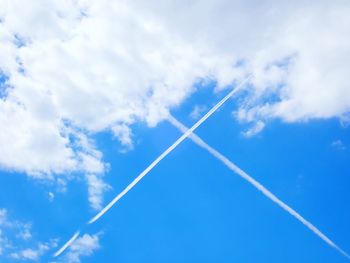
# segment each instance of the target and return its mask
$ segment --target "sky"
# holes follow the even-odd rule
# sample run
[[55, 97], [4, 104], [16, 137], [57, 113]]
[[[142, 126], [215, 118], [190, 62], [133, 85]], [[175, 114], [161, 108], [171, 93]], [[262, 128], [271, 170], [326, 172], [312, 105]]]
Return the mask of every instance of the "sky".
[[[189, 128], [193, 125], [234, 88], [241, 88], [195, 131], [200, 138], [248, 174], [307, 220], [344, 251], [350, 253], [350, 212], [350, 176], [350, 87], [348, 81], [348, 70], [350, 66], [350, 4], [346, 1], [243, 1], [145, 1], [34, 0], [24, 8], [20, 0], [0, 0], [0, 262], [120, 262], [124, 263], [135, 262], [349, 262], [347, 258], [292, 216], [188, 137], [155, 166], [147, 175], [94, 224], [86, 224], [147, 167], [183, 134], [170, 121], [172, 116]], [[79, 230], [76, 239], [57, 257], [52, 256]]]

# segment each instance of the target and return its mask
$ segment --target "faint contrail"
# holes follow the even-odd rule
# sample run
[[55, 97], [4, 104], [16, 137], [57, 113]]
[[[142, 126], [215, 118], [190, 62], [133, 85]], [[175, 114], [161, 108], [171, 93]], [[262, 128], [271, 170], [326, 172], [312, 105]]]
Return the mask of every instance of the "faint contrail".
[[205, 149], [215, 157], [223, 163], [231, 170], [240, 176], [247, 181], [266, 196], [268, 198], [290, 214], [298, 220], [319, 237], [329, 245], [346, 257], [350, 260], [350, 256], [343, 250], [332, 241], [324, 234], [311, 223], [303, 217], [297, 212], [289, 206], [282, 201], [260, 183], [250, 176], [227, 158], [215, 149], [210, 146], [205, 142], [198, 136], [191, 131], [185, 126], [173, 117], [174, 116], [169, 115], [168, 121], [172, 124], [182, 132], [187, 135], [189, 130], [191, 133], [189, 136], [196, 144]]
[[251, 76], [249, 76], [241, 82], [238, 86], [229, 93], [219, 102], [205, 115], [196, 123], [189, 129], [167, 149], [157, 158], [143, 171], [139, 175], [120, 193], [106, 206], [95, 216], [87, 224], [91, 224], [96, 221], [102, 216], [119, 200], [126, 194], [146, 175], [164, 158], [173, 150], [184, 140], [197, 128], [208, 118], [217, 110], [234, 94], [249, 80]]
[[71, 239], [66, 242], [54, 255], [54, 257], [56, 257], [63, 253], [72, 243], [76, 240], [80, 233], [80, 231], [77, 231], [71, 238]]

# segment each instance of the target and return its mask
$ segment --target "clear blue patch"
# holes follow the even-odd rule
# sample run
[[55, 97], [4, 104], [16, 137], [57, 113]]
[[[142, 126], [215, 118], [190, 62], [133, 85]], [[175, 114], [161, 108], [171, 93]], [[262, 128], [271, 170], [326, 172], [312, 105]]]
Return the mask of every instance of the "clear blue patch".
[[14, 44], [19, 48], [24, 47], [22, 46], [26, 46], [26, 42], [20, 35], [16, 34], [14, 36]]
[[294, 62], [292, 61], [296, 58], [296, 54], [292, 54], [290, 55], [285, 57], [279, 60], [273, 62], [267, 65], [265, 69], [269, 69], [270, 67], [275, 66], [279, 67], [279, 68], [287, 70], [289, 66]]
[[8, 79], [9, 78], [5, 75], [1, 73], [0, 74], [0, 86], [2, 86]]
[[270, 92], [261, 97], [258, 103], [263, 104], [274, 104], [279, 102], [282, 100], [281, 97], [280, 92], [285, 86], [284, 82], [277, 85], [277, 87], [272, 91], [274, 92]]
[[88, 17], [87, 11], [82, 9], [80, 11], [80, 17], [83, 18]]
[[16, 61], [18, 65], [17, 71], [21, 74], [24, 75], [26, 74], [26, 71], [24, 67], [23, 63], [18, 56], [16, 59]]
[[0, 99], [5, 98], [7, 94], [7, 90], [8, 88], [7, 84], [6, 84], [9, 78], [5, 75], [0, 72]]
[[239, 59], [235, 62], [234, 67], [242, 67], [246, 65], [246, 60], [244, 59]]

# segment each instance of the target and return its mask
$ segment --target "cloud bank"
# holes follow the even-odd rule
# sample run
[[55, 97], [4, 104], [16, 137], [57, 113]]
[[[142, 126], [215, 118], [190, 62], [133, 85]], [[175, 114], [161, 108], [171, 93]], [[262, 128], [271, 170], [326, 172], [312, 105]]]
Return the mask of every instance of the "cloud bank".
[[[103, 156], [91, 139], [93, 134], [108, 130], [117, 137], [127, 150], [133, 148], [131, 124], [141, 121], [153, 126], [166, 117], [169, 110], [178, 106], [195, 91], [199, 83], [215, 82], [218, 92], [251, 73], [255, 77], [240, 99], [235, 115], [238, 120], [251, 123], [255, 128], [245, 133], [249, 137], [262, 130], [267, 120], [277, 118], [290, 122], [304, 121], [314, 118], [338, 118], [345, 122], [350, 120], [350, 89], [347, 79], [347, 73], [350, 66], [350, 6], [348, 1], [296, 1], [289, 3], [272, 0], [263, 2], [216, 0], [182, 2], [170, 1], [132, 1], [46, 0], [34, 0], [24, 8], [21, 0], [0, 0], [0, 122], [2, 126], [0, 135], [0, 165], [2, 169], [23, 172], [35, 178], [50, 180], [68, 180], [76, 173], [91, 174], [101, 180], [108, 166], [103, 160]], [[95, 194], [104, 192], [101, 187], [90, 195], [93, 207], [99, 207]], [[86, 180], [96, 183], [90, 175]]]

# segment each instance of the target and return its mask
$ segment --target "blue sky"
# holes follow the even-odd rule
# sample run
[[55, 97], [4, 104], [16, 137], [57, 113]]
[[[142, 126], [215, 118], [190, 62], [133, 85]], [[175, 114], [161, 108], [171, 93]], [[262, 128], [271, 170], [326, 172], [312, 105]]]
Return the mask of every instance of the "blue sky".
[[[350, 92], [348, 77], [350, 65], [350, 4], [345, 0], [288, 2], [271, 0], [265, 2], [232, 0], [178, 1], [147, 1], [33, 0], [25, 9], [21, 0], [0, 0], [0, 262], [49, 262], [53, 263], [108, 262], [321, 262], [348, 262], [339, 249], [350, 252], [349, 200]], [[170, 121], [172, 116], [188, 127], [193, 125], [218, 102], [245, 80], [245, 85], [195, 131], [204, 141], [262, 184], [259, 191], [239, 174], [230, 170], [216, 157], [187, 138], [171, 152], [102, 217], [92, 224], [85, 224], [137, 177], [145, 168], [180, 137], [181, 133]], [[264, 186], [293, 209], [279, 207]], [[79, 234], [57, 257], [53, 256], [78, 230]], [[296, 211], [314, 226], [309, 226], [301, 219], [288, 213]]]
[[[103, 262], [107, 261], [130, 262], [230, 262], [234, 261], [261, 262], [346, 262], [347, 260], [289, 215], [224, 166], [211, 155], [187, 139], [165, 159], [138, 185], [95, 225], [84, 228], [84, 232], [91, 234], [99, 233], [100, 247], [91, 256], [82, 258], [82, 262]], [[348, 237], [350, 215], [346, 208], [350, 200], [349, 190], [349, 156], [347, 146], [349, 142], [349, 130], [336, 120], [318, 121], [291, 125], [277, 121], [271, 122], [265, 130], [253, 138], [245, 138], [241, 133], [243, 126], [234, 121], [231, 113], [236, 107], [234, 100], [230, 100], [226, 105], [199, 128], [197, 134], [228, 157], [312, 222], [345, 249], [350, 245]], [[32, 224], [33, 240], [47, 240], [58, 236], [60, 245], [93, 214], [88, 205], [86, 187], [80, 182], [69, 183], [67, 192], [57, 194], [52, 203], [46, 196], [52, 185], [31, 180], [20, 174], [2, 171], [0, 203], [7, 209], [10, 216]], [[106, 201], [119, 192], [143, 169], [181, 134], [167, 122], [162, 122], [156, 128], [150, 129], [141, 124], [134, 127], [135, 150], [125, 153], [118, 152], [122, 146], [107, 132], [93, 136], [97, 146], [104, 152], [104, 159], [111, 167], [105, 179], [113, 188], [106, 193]], [[209, 106], [223, 94], [212, 95], [211, 88], [206, 88], [190, 98], [181, 106], [173, 111], [173, 115], [189, 126], [195, 122], [189, 116], [194, 104]], [[51, 250], [41, 258], [41, 263], [50, 260]], [[30, 245], [19, 240], [18, 246]], [[340, 146], [333, 142], [343, 142]]]

